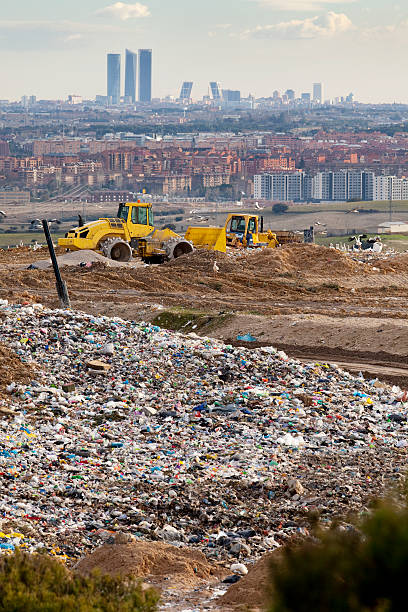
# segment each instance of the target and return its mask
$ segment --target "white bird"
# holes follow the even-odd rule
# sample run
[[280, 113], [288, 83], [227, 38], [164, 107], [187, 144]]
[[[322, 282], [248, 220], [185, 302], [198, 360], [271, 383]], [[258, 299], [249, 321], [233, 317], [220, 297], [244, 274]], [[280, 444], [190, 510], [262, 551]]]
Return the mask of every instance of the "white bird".
[[260, 206], [258, 202], [255, 202], [255, 208], [259, 210], [263, 210], [263, 207]]
[[214, 261], [213, 268], [213, 270], [214, 274], [215, 274], [219, 272], [219, 266], [218, 266], [216, 261]]
[[6, 213], [2, 210], [0, 210], [0, 215], [4, 216], [2, 217], [7, 217]]

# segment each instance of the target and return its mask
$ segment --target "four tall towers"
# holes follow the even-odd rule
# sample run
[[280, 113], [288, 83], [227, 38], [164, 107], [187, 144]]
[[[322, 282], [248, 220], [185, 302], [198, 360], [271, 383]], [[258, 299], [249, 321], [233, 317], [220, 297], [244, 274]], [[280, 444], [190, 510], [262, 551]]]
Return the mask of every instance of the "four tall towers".
[[[151, 102], [152, 96], [152, 49], [140, 49], [138, 54], [126, 49], [125, 56], [125, 101], [134, 103], [136, 100], [136, 91], [138, 83], [138, 101], [147, 103]], [[120, 103], [121, 91], [121, 54], [107, 54], [107, 90], [108, 104], [116, 105]]]

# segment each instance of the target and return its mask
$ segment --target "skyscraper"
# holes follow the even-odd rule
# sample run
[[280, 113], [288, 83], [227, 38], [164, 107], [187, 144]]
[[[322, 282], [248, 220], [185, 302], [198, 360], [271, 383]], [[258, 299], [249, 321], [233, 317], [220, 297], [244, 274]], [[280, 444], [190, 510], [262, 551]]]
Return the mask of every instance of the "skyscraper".
[[118, 105], [120, 101], [121, 67], [121, 58], [120, 54], [107, 54], [107, 88], [108, 104]]
[[221, 99], [221, 87], [220, 83], [216, 82], [210, 82], [210, 86], [211, 96], [214, 101], [220, 101]]
[[193, 82], [184, 82], [182, 86], [179, 99], [182, 100], [189, 100], [191, 99], [191, 95], [193, 84]]
[[314, 83], [313, 86], [313, 101], [320, 104], [323, 102], [322, 85], [321, 83]]
[[138, 76], [139, 87], [138, 92], [138, 100], [141, 102], [151, 102], [152, 96], [152, 49], [139, 49], [138, 60], [139, 67]]
[[137, 54], [127, 49], [126, 48], [125, 61], [125, 97], [127, 101], [136, 102], [136, 82], [137, 60]]

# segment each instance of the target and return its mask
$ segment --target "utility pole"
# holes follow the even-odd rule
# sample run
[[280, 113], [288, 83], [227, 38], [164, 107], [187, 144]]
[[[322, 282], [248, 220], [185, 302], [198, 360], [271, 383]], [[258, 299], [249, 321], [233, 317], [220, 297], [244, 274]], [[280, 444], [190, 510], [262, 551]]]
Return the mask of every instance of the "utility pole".
[[52, 263], [56, 279], [56, 283], [57, 291], [60, 301], [61, 306], [64, 308], [70, 308], [70, 301], [66, 284], [62, 279], [59, 268], [49, 228], [48, 221], [44, 219], [42, 223]]

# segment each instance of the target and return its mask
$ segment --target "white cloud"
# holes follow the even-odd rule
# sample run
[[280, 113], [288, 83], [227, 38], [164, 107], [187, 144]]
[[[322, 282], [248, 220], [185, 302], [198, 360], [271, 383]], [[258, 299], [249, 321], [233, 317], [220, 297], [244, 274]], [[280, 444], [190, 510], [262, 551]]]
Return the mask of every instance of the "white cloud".
[[208, 37], [212, 38], [216, 37], [220, 31], [226, 31], [232, 27], [232, 24], [228, 23], [224, 23], [222, 24], [218, 24], [214, 26], [214, 30], [208, 32]]
[[296, 19], [271, 25], [262, 26], [258, 26], [254, 29], [245, 31], [242, 36], [246, 38], [250, 37], [260, 39], [302, 39], [329, 38], [346, 32], [355, 28], [348, 16], [342, 13], [338, 14], [331, 11], [325, 15], [308, 18], [302, 20]]
[[149, 8], [147, 6], [137, 2], [133, 4], [127, 4], [123, 2], [117, 2], [113, 4], [97, 11], [98, 14], [108, 14], [121, 20], [124, 21], [131, 19], [148, 17], [150, 14]]
[[286, 11], [315, 11], [321, 9], [327, 8], [331, 5], [350, 4], [356, 2], [356, 0], [255, 0], [260, 4], [272, 9]]
[[78, 33], [74, 33], [69, 35], [64, 39], [64, 42], [70, 42], [82, 39], [83, 37], [83, 35]]

